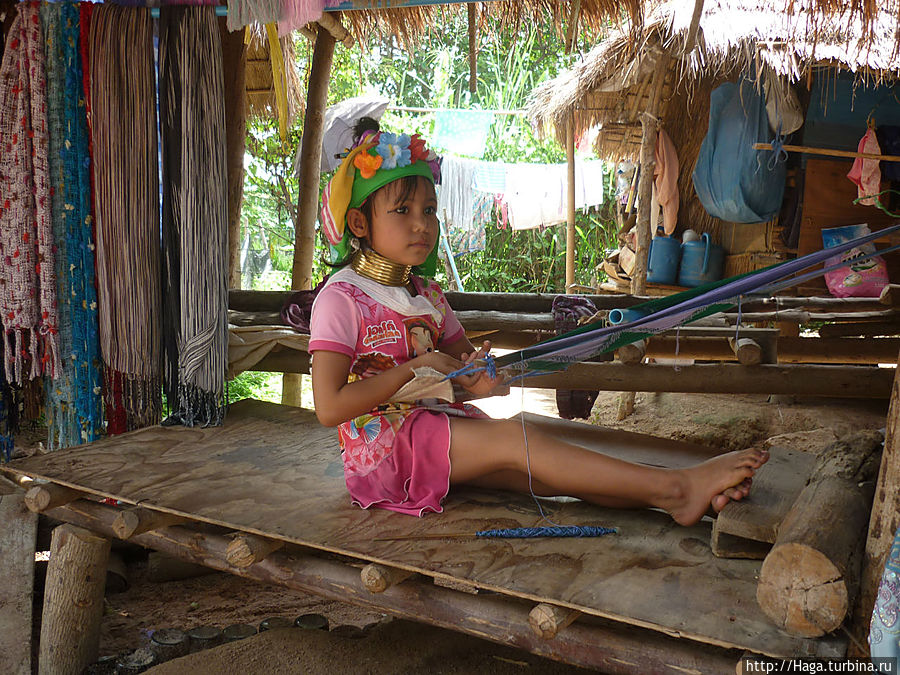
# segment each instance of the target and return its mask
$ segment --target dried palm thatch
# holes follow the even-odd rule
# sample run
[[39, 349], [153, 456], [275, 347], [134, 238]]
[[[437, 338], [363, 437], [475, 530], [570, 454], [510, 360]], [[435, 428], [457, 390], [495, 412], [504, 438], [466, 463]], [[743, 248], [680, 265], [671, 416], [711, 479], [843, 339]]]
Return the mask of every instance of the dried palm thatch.
[[602, 127], [596, 146], [599, 156], [613, 160], [638, 157], [641, 137], [640, 115], [646, 109], [653, 85], [652, 75], [663, 52], [670, 59], [663, 86], [660, 110], [661, 123], [677, 147], [681, 165], [678, 185], [683, 199], [678, 221], [701, 231], [716, 232], [718, 220], [709, 217], [693, 194], [691, 176], [707, 126], [710, 93], [716, 86], [740, 73], [770, 74], [792, 83], [805, 80], [813, 71], [818, 77], [844, 69], [869, 82], [891, 81], [900, 76], [900, 59], [897, 55], [897, 1], [888, 0], [878, 9], [867, 0], [840, 3], [823, 0], [794, 0], [786, 10], [782, 0], [705, 0], [696, 40], [686, 47], [695, 0], [672, 0], [655, 6], [648, 5], [648, 16], [641, 31], [619, 30], [589, 52], [576, 66], [534, 90], [527, 110], [536, 126], [564, 141], [566, 118], [573, 113], [576, 138], [594, 125]]
[[[619, 25], [628, 19], [632, 26], [639, 26], [642, 18], [642, 0], [581, 0], [577, 2], [554, 0], [500, 0], [491, 2], [477, 3], [480, 24], [488, 15], [501, 18], [503, 26], [517, 25], [523, 21], [548, 18], [561, 30], [570, 22], [573, 6], [578, 6], [578, 25], [597, 34], [606, 30], [611, 25]], [[342, 21], [362, 45], [373, 32], [383, 35], [392, 34], [397, 36], [400, 42], [408, 46], [414, 46], [423, 34], [431, 29], [440, 28], [450, 12], [466, 12], [466, 3], [400, 8], [382, 8], [391, 3], [378, 0], [365, 1], [359, 0], [357, 4], [361, 9], [342, 13]]]
[[[274, 80], [268, 40], [265, 29], [257, 25], [247, 27], [248, 36], [246, 55], [246, 87], [248, 114], [255, 117], [277, 117], [277, 109]], [[288, 105], [288, 127], [302, 109], [305, 95], [303, 83], [297, 67], [293, 38], [289, 35], [279, 39], [281, 47]]]

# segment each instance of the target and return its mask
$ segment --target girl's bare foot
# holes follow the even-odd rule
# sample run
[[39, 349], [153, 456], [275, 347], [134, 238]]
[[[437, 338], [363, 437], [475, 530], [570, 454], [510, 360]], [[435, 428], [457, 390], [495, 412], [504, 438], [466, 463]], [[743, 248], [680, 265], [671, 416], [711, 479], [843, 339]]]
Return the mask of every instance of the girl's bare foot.
[[679, 524], [690, 525], [696, 523], [712, 507], [714, 511], [720, 511], [731, 499], [742, 499], [749, 493], [750, 483], [745, 481], [751, 477], [759, 467], [767, 461], [769, 456], [767, 450], [751, 449], [732, 452], [714, 458], [693, 467], [673, 472], [671, 490], [657, 505], [667, 510]]

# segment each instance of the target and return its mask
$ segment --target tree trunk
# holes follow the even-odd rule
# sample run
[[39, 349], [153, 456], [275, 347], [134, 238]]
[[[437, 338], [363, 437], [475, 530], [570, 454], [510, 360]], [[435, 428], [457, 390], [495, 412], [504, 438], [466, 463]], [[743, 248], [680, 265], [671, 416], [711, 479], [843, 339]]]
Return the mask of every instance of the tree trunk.
[[50, 675], [78, 675], [98, 658], [100, 623], [103, 611], [103, 598], [110, 541], [87, 530], [64, 523], [53, 531], [43, 606], [38, 673]]

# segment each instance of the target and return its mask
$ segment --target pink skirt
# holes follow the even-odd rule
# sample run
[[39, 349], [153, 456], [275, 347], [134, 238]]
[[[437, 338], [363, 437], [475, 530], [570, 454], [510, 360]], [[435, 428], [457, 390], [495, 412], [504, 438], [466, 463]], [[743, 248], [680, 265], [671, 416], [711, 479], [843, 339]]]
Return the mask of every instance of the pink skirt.
[[[450, 485], [450, 427], [448, 414], [425, 409], [416, 409], [409, 414], [395, 434], [390, 451], [373, 470], [363, 475], [345, 470], [345, 481], [353, 503], [365, 509], [373, 506], [410, 515], [421, 516], [428, 512], [443, 512], [442, 502], [448, 493]], [[465, 404], [457, 409], [463, 417], [486, 417], [480, 410]]]

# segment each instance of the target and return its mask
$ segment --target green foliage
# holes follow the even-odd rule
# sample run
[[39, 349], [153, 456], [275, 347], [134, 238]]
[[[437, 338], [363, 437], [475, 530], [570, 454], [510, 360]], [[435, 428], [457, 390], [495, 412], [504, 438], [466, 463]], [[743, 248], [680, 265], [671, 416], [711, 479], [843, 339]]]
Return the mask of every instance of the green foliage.
[[246, 371], [228, 382], [227, 391], [227, 400], [228, 404], [247, 398], [255, 398], [259, 400], [281, 403], [282, 373], [275, 373], [251, 371]]
[[[453, 8], [444, 10], [441, 28], [419, 38], [414, 49], [407, 49], [393, 37], [371, 36], [367, 43], [348, 49], [337, 45], [329, 84], [328, 103], [371, 92], [389, 97], [396, 106], [407, 107], [522, 110], [531, 91], [542, 82], [557, 75], [573, 58], [565, 56], [559, 29], [550, 22], [500, 26], [498, 19], [489, 19], [478, 31], [476, 91], [469, 92], [468, 37], [466, 12]], [[298, 186], [293, 160], [302, 134], [302, 117], [292, 126], [288, 143], [281, 145], [275, 120], [254, 120], [249, 129], [243, 222], [245, 242], [255, 258], [243, 286], [260, 289], [289, 289], [294, 237], [293, 222]], [[486, 250], [456, 258], [466, 291], [563, 291], [566, 226], [555, 226], [542, 231], [513, 232], [488, 225]], [[564, 149], [552, 139], [540, 139], [523, 116], [500, 114], [492, 128], [484, 159], [509, 162], [556, 163], [565, 161]], [[595, 269], [614, 237], [615, 226], [605, 210], [577, 214], [576, 283], [590, 286], [597, 282]], [[388, 111], [383, 118], [384, 127], [429, 136], [434, 128], [434, 114]], [[307, 78], [313, 50], [308, 40], [297, 33], [296, 50], [299, 65]], [[325, 239], [319, 235], [312, 279], [317, 283], [327, 272]], [[437, 281], [448, 284], [440, 271]]]

